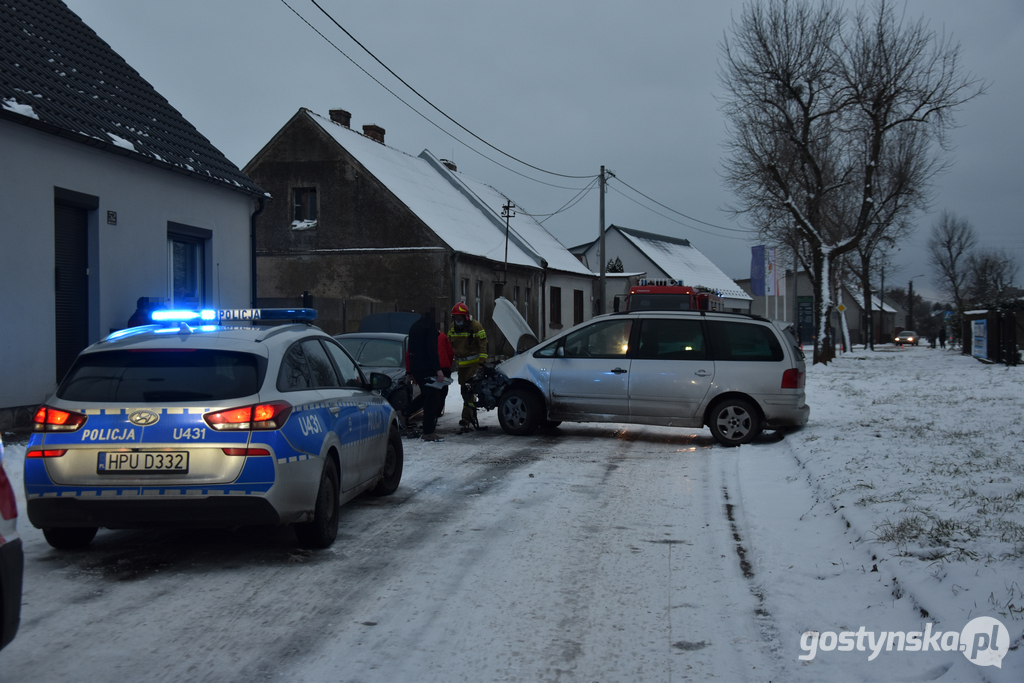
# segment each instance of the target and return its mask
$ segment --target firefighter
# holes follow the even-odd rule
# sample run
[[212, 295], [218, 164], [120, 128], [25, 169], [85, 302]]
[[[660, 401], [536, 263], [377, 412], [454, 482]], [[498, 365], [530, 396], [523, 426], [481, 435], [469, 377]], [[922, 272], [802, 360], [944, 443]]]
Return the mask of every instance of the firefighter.
[[458, 372], [458, 381], [461, 387], [464, 401], [462, 416], [459, 423], [460, 427], [477, 427], [475, 403], [475, 396], [468, 385], [481, 365], [487, 358], [487, 339], [485, 330], [479, 321], [472, 320], [467, 306], [461, 302], [455, 305], [452, 310], [452, 324], [448, 334], [453, 349]]

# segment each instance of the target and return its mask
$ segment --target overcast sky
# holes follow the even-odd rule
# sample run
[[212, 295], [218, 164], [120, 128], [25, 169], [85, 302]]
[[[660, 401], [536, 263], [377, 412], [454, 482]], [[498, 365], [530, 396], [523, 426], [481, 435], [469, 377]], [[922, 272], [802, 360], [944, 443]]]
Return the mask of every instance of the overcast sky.
[[[751, 236], [736, 230], [748, 227], [727, 212], [733, 200], [721, 179], [725, 127], [720, 112], [720, 43], [744, 4], [739, 0], [555, 0], [519, 0], [501, 3], [476, 0], [317, 0], [346, 30], [435, 106], [488, 144], [533, 166], [567, 176], [597, 176], [602, 164], [617, 175], [606, 196], [606, 222], [687, 239], [733, 278], [749, 277]], [[386, 129], [386, 144], [414, 155], [425, 149], [457, 163], [459, 171], [498, 188], [531, 214], [550, 214], [569, 202], [590, 180], [550, 175], [521, 165], [458, 128], [392, 77], [308, 0], [285, 0], [348, 56], [414, 108], [405, 105], [305, 24], [282, 0], [65, 0], [69, 6], [239, 167], [243, 167], [301, 106], [325, 115], [333, 107], [351, 111], [353, 129], [372, 122]], [[928, 296], [934, 289], [923, 246], [940, 210], [949, 209], [973, 223], [984, 247], [1004, 249], [1024, 265], [1024, 237], [1020, 217], [1024, 139], [1019, 128], [1024, 105], [1024, 3], [1019, 0], [907, 0], [907, 15], [927, 18], [935, 31], [949, 33], [962, 44], [964, 68], [990, 84], [986, 95], [966, 105], [958, 114], [951, 170], [937, 181], [932, 212], [918, 216], [916, 233], [895, 256], [900, 269], [886, 276], [887, 285], [924, 274], [913, 285]], [[544, 225], [567, 247], [596, 239], [599, 225], [599, 194], [592, 190], [574, 207], [548, 219]], [[622, 183], [695, 220], [685, 219], [640, 197]], [[535, 180], [507, 171], [495, 161]]]

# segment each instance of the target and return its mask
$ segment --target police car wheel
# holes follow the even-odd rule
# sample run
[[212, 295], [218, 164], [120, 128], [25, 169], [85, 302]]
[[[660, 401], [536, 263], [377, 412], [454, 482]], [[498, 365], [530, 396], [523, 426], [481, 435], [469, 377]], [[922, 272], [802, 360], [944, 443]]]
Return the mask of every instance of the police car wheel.
[[499, 400], [498, 411], [499, 423], [505, 432], [512, 435], [532, 435], [537, 429], [541, 420], [542, 407], [540, 401], [533, 393], [520, 389], [513, 389], [504, 393]]
[[44, 536], [49, 544], [54, 548], [64, 550], [84, 549], [90, 544], [98, 531], [97, 527], [58, 527], [42, 529]]
[[305, 548], [327, 548], [333, 543], [337, 535], [339, 519], [339, 478], [337, 466], [332, 458], [328, 458], [324, 467], [314, 509], [314, 519], [310, 522], [295, 524], [295, 533], [300, 545]]
[[385, 461], [380, 480], [369, 492], [371, 496], [385, 496], [393, 494], [399, 486], [402, 474], [404, 460], [401, 436], [396, 429], [392, 428], [389, 433], [387, 449]]

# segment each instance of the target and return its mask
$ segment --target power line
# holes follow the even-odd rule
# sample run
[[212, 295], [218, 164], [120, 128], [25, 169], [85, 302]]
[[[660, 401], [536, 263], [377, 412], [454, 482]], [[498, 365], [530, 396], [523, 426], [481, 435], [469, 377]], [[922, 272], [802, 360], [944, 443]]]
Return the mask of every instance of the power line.
[[358, 40], [315, 0], [310, 0], [324, 15], [381, 66], [400, 82], [432, 108], [456, 126], [482, 143], [506, 157], [537, 171], [559, 177], [573, 179], [590, 179], [593, 175], [569, 175], [550, 171], [528, 163], [502, 150], [480, 137], [447, 114], [404, 80]]
[[554, 212], [545, 214], [535, 214], [527, 212], [520, 207], [521, 212], [535, 219], [539, 217], [544, 217], [544, 219], [538, 222], [542, 224], [549, 218], [559, 214], [571, 208], [581, 201], [593, 188], [599, 181], [599, 177], [595, 177], [590, 183], [565, 204]]
[[643, 197], [663, 208], [688, 220], [710, 227], [731, 232], [747, 233], [754, 232], [749, 229], [744, 229], [732, 228], [711, 223], [698, 219], [683, 213], [661, 203], [633, 187], [616, 176], [613, 176], [613, 178]]
[[[365, 69], [329, 38], [304, 17], [285, 0], [280, 1], [303, 22], [356, 67], [408, 108], [440, 131], [479, 156], [512, 173], [531, 181], [558, 189], [579, 190], [579, 188], [558, 185], [534, 178], [503, 164], [481, 152], [458, 138], [430, 119], [374, 76]], [[578, 178], [575, 176], [563, 176], [569, 178]], [[592, 176], [578, 176], [584, 179]]]
[[737, 240], [738, 241], [746, 241], [745, 238], [735, 236], [718, 234], [690, 225], [672, 217], [659, 212], [629, 196], [609, 184], [609, 187], [620, 195], [633, 202], [645, 209], [665, 219], [701, 233], [721, 238]]

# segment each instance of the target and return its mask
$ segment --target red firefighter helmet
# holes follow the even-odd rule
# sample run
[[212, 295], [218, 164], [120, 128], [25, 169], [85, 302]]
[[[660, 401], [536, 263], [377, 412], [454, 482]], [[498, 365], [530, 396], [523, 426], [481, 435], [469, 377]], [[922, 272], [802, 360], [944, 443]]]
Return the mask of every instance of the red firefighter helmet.
[[465, 303], [459, 301], [452, 309], [451, 314], [453, 317], [459, 315], [465, 316], [468, 319], [470, 316], [469, 310]]

